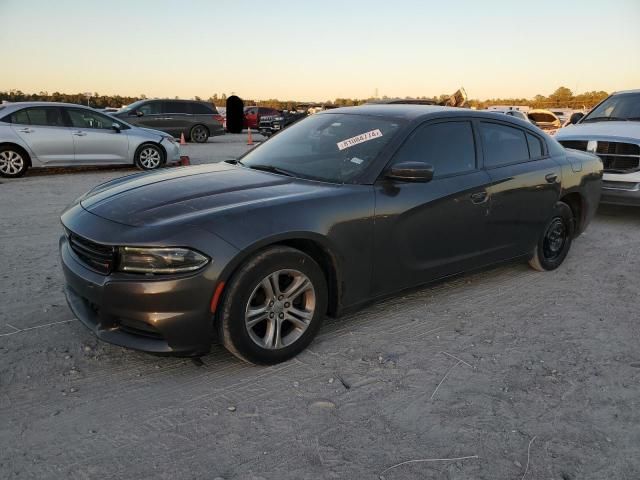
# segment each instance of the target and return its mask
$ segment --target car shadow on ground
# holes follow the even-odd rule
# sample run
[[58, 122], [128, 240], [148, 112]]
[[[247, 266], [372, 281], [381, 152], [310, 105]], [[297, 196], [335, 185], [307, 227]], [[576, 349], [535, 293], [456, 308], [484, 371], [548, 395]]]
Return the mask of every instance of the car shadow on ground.
[[640, 225], [640, 207], [616, 205], [610, 204], [600, 204], [597, 211], [597, 216], [606, 218], [609, 222], [609, 220], [622, 223], [631, 223], [636, 225]]

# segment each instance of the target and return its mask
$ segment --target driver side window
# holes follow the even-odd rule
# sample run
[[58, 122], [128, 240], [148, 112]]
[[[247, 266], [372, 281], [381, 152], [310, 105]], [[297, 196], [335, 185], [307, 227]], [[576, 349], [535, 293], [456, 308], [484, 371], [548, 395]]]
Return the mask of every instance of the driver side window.
[[476, 169], [476, 161], [475, 144], [472, 127], [470, 121], [452, 121], [423, 125], [415, 130], [400, 148], [394, 157], [392, 164], [404, 162], [424, 162], [434, 167], [434, 177], [439, 177], [472, 171]]
[[161, 112], [161, 107], [160, 109], [161, 103], [159, 102], [151, 102], [141, 105], [137, 110], [137, 111], [142, 112], [145, 116], [150, 115], [160, 114]]

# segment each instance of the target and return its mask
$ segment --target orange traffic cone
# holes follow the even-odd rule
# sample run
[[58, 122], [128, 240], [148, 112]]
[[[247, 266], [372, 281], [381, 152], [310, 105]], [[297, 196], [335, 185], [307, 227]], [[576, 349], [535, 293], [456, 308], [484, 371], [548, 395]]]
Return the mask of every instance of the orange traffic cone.
[[253, 145], [252, 137], [251, 133], [251, 129], [249, 126], [248, 133], [247, 145]]
[[182, 145], [186, 145], [186, 143], [184, 133], [181, 133], [180, 139], [180, 143], [181, 147]]
[[190, 164], [190, 157], [188, 156], [182, 156], [181, 155], [179, 164], [182, 166], [189, 166]]

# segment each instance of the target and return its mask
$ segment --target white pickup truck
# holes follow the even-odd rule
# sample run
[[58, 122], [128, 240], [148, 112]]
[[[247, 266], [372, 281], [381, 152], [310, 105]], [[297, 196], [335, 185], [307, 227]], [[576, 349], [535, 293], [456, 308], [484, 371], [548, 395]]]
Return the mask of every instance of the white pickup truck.
[[640, 90], [635, 90], [616, 92], [605, 99], [577, 122], [559, 130], [555, 137], [564, 147], [595, 153], [602, 159], [604, 166], [603, 188], [601, 202], [628, 205], [640, 206]]

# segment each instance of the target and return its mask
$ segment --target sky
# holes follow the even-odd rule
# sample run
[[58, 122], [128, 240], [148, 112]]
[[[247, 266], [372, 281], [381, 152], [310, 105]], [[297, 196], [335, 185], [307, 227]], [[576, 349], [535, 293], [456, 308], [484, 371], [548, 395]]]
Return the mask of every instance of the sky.
[[381, 1], [341, 0], [179, 0], [0, 0], [0, 91], [18, 89], [27, 92], [94, 92], [135, 96], [192, 98], [234, 93], [246, 99], [266, 99], [324, 101], [339, 98], [366, 98], [374, 96], [413, 97], [451, 93], [463, 85], [471, 99], [548, 96], [562, 84], [577, 93], [595, 90], [613, 91], [640, 87], [640, 0], [545, 0], [523, 1], [481, 0], [430, 1], [410, 0]]

